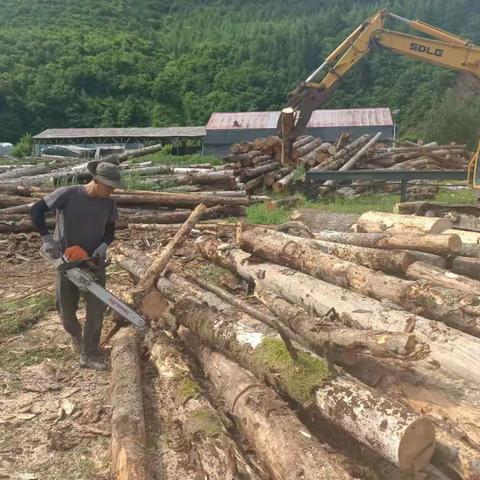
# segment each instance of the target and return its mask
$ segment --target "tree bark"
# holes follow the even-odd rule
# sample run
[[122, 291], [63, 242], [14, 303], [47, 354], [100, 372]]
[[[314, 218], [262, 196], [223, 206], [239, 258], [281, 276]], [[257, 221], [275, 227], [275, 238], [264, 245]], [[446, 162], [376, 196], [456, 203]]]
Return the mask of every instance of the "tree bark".
[[372, 137], [369, 135], [363, 135], [348, 145], [343, 148], [334, 155], [328, 160], [324, 162], [316, 167], [313, 167], [313, 170], [335, 170], [341, 167], [347, 161], [346, 157], [356, 150], [362, 147]]
[[265, 203], [265, 206], [267, 210], [273, 210], [280, 207], [293, 207], [295, 206], [303, 200], [303, 196], [296, 195], [294, 196], [276, 199], [274, 200], [270, 200]]
[[295, 113], [294, 109], [290, 107], [285, 107], [287, 108], [282, 109], [281, 116], [281, 163], [283, 165], [288, 165], [292, 163], [293, 143], [290, 139], [290, 134], [294, 128], [295, 118], [294, 119]]
[[[305, 408], [314, 408], [349, 433], [354, 432], [354, 437], [403, 469], [421, 468], [427, 463], [434, 449], [435, 437], [434, 428], [427, 419], [418, 417], [393, 400], [383, 397], [353, 379], [339, 377], [329, 381], [325, 362], [317, 357], [313, 357], [305, 352], [299, 352], [298, 360], [292, 360], [279, 336], [275, 335], [270, 329], [263, 329], [261, 325], [250, 317], [233, 312], [230, 316], [223, 314], [217, 310], [191, 298], [184, 298], [176, 303], [173, 311], [177, 320], [188, 328], [210, 347], [218, 349], [268, 383], [278, 388]], [[326, 395], [319, 393], [323, 388], [325, 384], [332, 402], [328, 404], [325, 400]], [[156, 286], [163, 294], [163, 285], [167, 279], [161, 278]], [[374, 414], [361, 414], [361, 410], [366, 410], [367, 404]], [[404, 450], [404, 446], [408, 446], [407, 450], [411, 449], [412, 455], [407, 455]], [[325, 413], [318, 405], [323, 405], [330, 410]], [[332, 415], [332, 411], [339, 412]]]
[[199, 237], [195, 243], [196, 248], [204, 257], [220, 266], [235, 272], [245, 279], [263, 287], [321, 317], [325, 316], [333, 306], [344, 323], [351, 326], [382, 331], [403, 332], [414, 330], [418, 339], [430, 346], [430, 357], [439, 367], [439, 372], [444, 372], [448, 376], [459, 377], [480, 386], [480, 378], [476, 372], [480, 371], [480, 340], [441, 324], [396, 308], [381, 302], [319, 280], [303, 273], [270, 263], [248, 262], [250, 255], [237, 248], [223, 249], [224, 243], [209, 237]]
[[53, 168], [45, 163], [36, 164], [12, 170], [8, 172], [2, 173], [0, 175], [0, 182], [3, 182], [4, 180], [18, 178], [24, 176], [34, 176], [39, 174], [43, 174], [48, 172]]
[[296, 242], [319, 250], [324, 253], [335, 256], [342, 259], [368, 268], [374, 270], [378, 270], [388, 274], [396, 274], [403, 275], [411, 264], [415, 261], [415, 258], [405, 251], [393, 251], [371, 248], [346, 245], [314, 239], [298, 238]]
[[253, 447], [273, 478], [280, 480], [292, 480], [300, 478], [315, 480], [350, 479], [351, 477], [342, 467], [334, 455], [325, 451], [288, 407], [273, 390], [263, 385], [249, 372], [221, 354], [202, 346], [191, 332], [183, 328], [179, 331], [181, 337], [194, 351], [206, 374], [213, 384], [216, 392], [223, 399], [226, 412], [234, 418], [238, 427]]
[[284, 191], [290, 183], [292, 183], [294, 179], [296, 174], [296, 170], [294, 170], [276, 182], [272, 185], [272, 188], [275, 193], [280, 193]]
[[269, 164], [252, 168], [248, 168], [243, 170], [243, 176], [247, 179], [251, 179], [267, 173], [277, 169], [279, 166], [280, 168], [280, 163], [276, 162], [271, 162]]
[[292, 304], [269, 290], [257, 286], [254, 291], [257, 296], [287, 327], [296, 332], [308, 341], [308, 346], [317, 353], [324, 355], [328, 348], [334, 348], [339, 347], [345, 351], [345, 355], [340, 355], [340, 363], [351, 365], [357, 362], [358, 353], [380, 357], [407, 357], [415, 351], [416, 340], [414, 335], [406, 333], [391, 335], [392, 333], [349, 328], [343, 328], [333, 322], [329, 321], [328, 316], [321, 318], [306, 313], [304, 309]]
[[202, 387], [197, 383], [192, 374], [189, 366], [184, 360], [176, 344], [163, 332], [146, 336], [151, 359], [158, 371], [161, 384], [163, 399], [168, 402], [169, 419], [172, 424], [180, 427], [188, 443], [190, 454], [196, 470], [201, 472], [205, 478], [220, 480], [235, 480], [239, 474], [249, 479], [257, 478], [248, 466], [235, 444], [229, 436], [218, 414], [203, 394]]
[[438, 285], [448, 288], [480, 294], [480, 282], [466, 276], [461, 275], [421, 262], [413, 262], [408, 268], [406, 272], [406, 277], [415, 280], [425, 280]]
[[11, 195], [0, 195], [0, 208], [4, 208], [13, 207], [21, 205], [27, 205], [31, 203], [32, 203], [32, 199], [28, 197], [17, 196]]
[[380, 300], [389, 300], [409, 310], [449, 324], [469, 333], [480, 336], [480, 296], [443, 288], [424, 282], [413, 282], [392, 277], [323, 253], [310, 247], [299, 244], [294, 237], [268, 229], [258, 227], [240, 232], [237, 239], [242, 249], [266, 259], [298, 270], [317, 278]]
[[375, 212], [372, 211], [362, 214], [356, 224], [368, 232], [373, 230], [373, 226], [377, 226], [379, 231], [383, 231], [389, 228], [393, 228], [397, 225], [401, 225], [409, 227], [414, 227], [420, 229], [425, 233], [434, 234], [439, 234], [450, 228], [451, 228], [451, 222], [444, 218], [439, 218], [421, 217], [404, 215], [381, 212]]
[[311, 152], [321, 145], [323, 142], [321, 138], [314, 138], [312, 141], [306, 144], [295, 149], [293, 153], [293, 159], [297, 159], [303, 157], [307, 154]]
[[443, 235], [392, 235], [381, 233], [357, 233], [326, 231], [315, 233], [315, 238], [319, 240], [363, 247], [382, 249], [392, 249], [412, 250], [441, 255], [446, 255], [460, 252], [462, 243], [458, 235], [445, 234]]
[[171, 193], [169, 194], [157, 192], [156, 194], [136, 195], [116, 194], [112, 195], [119, 206], [146, 206], [150, 205], [155, 206], [163, 206], [177, 208], [185, 208], [194, 207], [203, 202], [208, 207], [212, 207], [217, 205], [240, 206], [247, 206], [249, 202], [248, 198], [238, 197], [227, 197], [210, 195], [196, 194]]
[[323, 356], [331, 344], [335, 349], [335, 360], [345, 365], [351, 365], [357, 362], [359, 354], [368, 354], [381, 357], [403, 357], [408, 356], [415, 352], [416, 342], [414, 335], [410, 334], [393, 334], [386, 332], [368, 332], [364, 330], [339, 328], [338, 323], [326, 318], [321, 319], [307, 314], [299, 308], [282, 299], [271, 292], [256, 289], [256, 293], [264, 304], [271, 310], [274, 315], [264, 312], [244, 301], [229, 293], [217, 285], [189, 273], [182, 273], [180, 266], [175, 266], [172, 271], [181, 274], [190, 281], [216, 295], [229, 304], [241, 310], [287, 337]]
[[461, 257], [456, 257], [453, 261], [452, 267], [452, 271], [457, 274], [465, 275], [474, 279], [480, 280], [480, 259], [475, 258]]
[[111, 441], [112, 475], [116, 480], [150, 480], [145, 448], [146, 440], [145, 422], [142, 396], [141, 361], [139, 347], [139, 339], [136, 333], [129, 329], [124, 329], [117, 336], [113, 344], [111, 356], [112, 370], [111, 380], [112, 390], [111, 400], [112, 406], [112, 436]]
[[[182, 223], [186, 221], [193, 210], [173, 210], [175, 211], [163, 212], [147, 215], [141, 213], [137, 215], [123, 215], [121, 216], [117, 226], [139, 223], [140, 224], [163, 224]], [[202, 220], [208, 220], [229, 217], [238, 217], [245, 216], [246, 212], [245, 207], [232, 207], [219, 205], [219, 206], [207, 208], [202, 216]]]

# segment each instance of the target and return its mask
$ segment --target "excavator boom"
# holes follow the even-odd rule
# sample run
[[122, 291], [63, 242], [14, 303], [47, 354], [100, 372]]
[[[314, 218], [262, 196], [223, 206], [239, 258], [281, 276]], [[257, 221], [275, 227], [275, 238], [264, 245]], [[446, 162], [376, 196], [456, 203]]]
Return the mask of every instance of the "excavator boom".
[[[288, 105], [295, 110], [293, 126], [289, 130], [280, 127], [289, 123], [282, 121], [282, 114], [279, 123], [280, 134], [283, 140], [283, 149], [292, 144], [294, 139], [304, 132], [314, 110], [320, 108], [331, 96], [346, 73], [362, 58], [376, 46], [426, 62], [472, 75], [480, 80], [480, 48], [468, 40], [417, 20], [412, 21], [391, 13], [385, 10], [381, 10], [362, 24], [340, 44], [312, 74], [293, 91], [289, 95]], [[403, 22], [412, 28], [433, 38], [412, 35], [385, 29], [384, 24], [387, 18]], [[317, 83], [315, 79], [323, 72], [323, 79]]]

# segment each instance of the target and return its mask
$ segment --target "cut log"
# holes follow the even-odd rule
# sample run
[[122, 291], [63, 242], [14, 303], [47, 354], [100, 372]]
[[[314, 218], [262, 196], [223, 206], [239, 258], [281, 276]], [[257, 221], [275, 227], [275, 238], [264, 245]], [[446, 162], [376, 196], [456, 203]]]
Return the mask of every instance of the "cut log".
[[[173, 311], [176, 319], [212, 348], [218, 349], [268, 383], [278, 388], [305, 408], [313, 408], [350, 433], [354, 432], [356, 438], [404, 470], [425, 466], [434, 450], [435, 434], [432, 424], [425, 418], [418, 417], [398, 403], [386, 397], [381, 398], [378, 392], [371, 390], [353, 379], [339, 377], [329, 381], [325, 363], [320, 358], [312, 356], [305, 352], [298, 352], [297, 360], [292, 359], [280, 337], [251, 318], [232, 311], [231, 315], [222, 314], [217, 310], [191, 298], [184, 298], [176, 303]], [[159, 279], [157, 287], [161, 292], [166, 279]], [[327, 386], [329, 396], [319, 392], [323, 389], [323, 385]], [[320, 403], [330, 411], [324, 412], [318, 408]], [[331, 403], [326, 402], [326, 397], [331, 397]], [[371, 414], [366, 412], [368, 404]]]
[[281, 480], [290, 480], [298, 478], [304, 478], [313, 480], [350, 479], [351, 477], [342, 467], [334, 455], [324, 450], [288, 407], [273, 390], [263, 385], [249, 372], [221, 354], [200, 345], [193, 334], [182, 328], [180, 332], [181, 337], [194, 351], [201, 363], [206, 374], [213, 384], [216, 392], [223, 400], [228, 414], [234, 418], [238, 427], [253, 447], [273, 478]]
[[[339, 171], [346, 171], [352, 169], [359, 160], [366, 155], [370, 148], [372, 148], [382, 135], [382, 132], [378, 132], [377, 134], [358, 150], [358, 152], [345, 162], [339, 169]], [[335, 186], [337, 182], [333, 180], [327, 180], [323, 185], [320, 190], [320, 194], [323, 195], [331, 191], [331, 189]]]
[[448, 288], [462, 291], [468, 291], [472, 293], [480, 294], [480, 282], [465, 276], [461, 275], [421, 262], [413, 262], [408, 268], [406, 272], [406, 277], [415, 280], [425, 280], [438, 285]]
[[177, 346], [163, 331], [156, 334], [147, 334], [147, 343], [152, 361], [158, 370], [162, 393], [162, 402], [169, 402], [165, 406], [169, 413], [169, 421], [173, 424], [180, 427], [188, 443], [193, 463], [196, 471], [202, 474], [204, 478], [220, 480], [234, 480], [240, 475], [250, 479], [257, 478], [246, 463], [235, 444], [229, 436], [219, 416], [204, 395], [201, 387], [194, 378], [187, 363], [183, 359]]
[[336, 349], [338, 346], [348, 354], [354, 354], [354, 357], [346, 361], [347, 355], [340, 358], [341, 362], [346, 365], [351, 365], [356, 362], [358, 354], [364, 353], [370, 355], [381, 357], [404, 357], [414, 353], [416, 342], [414, 335], [406, 333], [393, 335], [391, 333], [340, 327], [333, 322], [329, 322], [328, 316], [321, 318], [308, 314], [302, 308], [292, 304], [270, 291], [257, 286], [254, 291], [257, 296], [284, 324], [307, 340], [311, 349], [317, 353], [324, 354], [330, 348]]
[[290, 139], [291, 133], [294, 127], [295, 119], [295, 113], [294, 109], [290, 107], [287, 107], [281, 110], [281, 135], [282, 139], [281, 144], [281, 165], [288, 165], [292, 163], [293, 143]]
[[336, 170], [342, 166], [348, 160], [348, 156], [368, 142], [371, 136], [367, 134], [368, 135], [363, 135], [339, 151], [327, 161], [313, 168], [313, 170]]
[[321, 145], [323, 142], [321, 138], [315, 138], [310, 142], [294, 150], [293, 155], [293, 157], [295, 160], [302, 157], [311, 152]]
[[396, 278], [325, 254], [315, 249], [297, 243], [295, 237], [268, 229], [256, 227], [238, 233], [237, 241], [243, 249], [262, 258], [290, 267], [331, 283], [380, 300], [389, 300], [409, 310], [446, 323], [469, 333], [480, 336], [480, 296], [448, 289], [420, 281], [413, 282]]
[[417, 261], [423, 262], [434, 266], [439, 268], [446, 269], [448, 264], [447, 259], [439, 255], [432, 254], [423, 252], [408, 250], [404, 250]]
[[[32, 203], [32, 199], [28, 197], [17, 196], [9, 195], [0, 195], [0, 208], [4, 208], [13, 207], [21, 205], [27, 205], [31, 203]], [[2, 212], [4, 212], [3, 209]]]
[[245, 177], [249, 179], [259, 177], [257, 176], [263, 175], [267, 173], [277, 169], [280, 165], [280, 163], [276, 162], [270, 162], [269, 164], [252, 168], [250, 168], [244, 169], [243, 173]]
[[137, 290], [147, 290], [153, 286], [157, 277], [163, 274], [163, 272], [167, 266], [176, 248], [182, 244], [183, 244], [189, 234], [195, 225], [202, 217], [206, 210], [207, 210], [204, 204], [199, 204], [191, 213], [186, 221], [162, 251], [160, 255], [150, 266], [144, 276], [140, 280], [137, 286]]
[[166, 193], [157, 192], [156, 194], [138, 195], [129, 195], [115, 194], [111, 197], [116, 200], [118, 206], [124, 206], [164, 206], [174, 208], [188, 208], [194, 207], [201, 203], [208, 207], [212, 207], [218, 205], [241, 206], [247, 206], [249, 203], [248, 198], [238, 197], [228, 197], [209, 195], [198, 194]]
[[112, 412], [112, 436], [111, 441], [112, 477], [119, 480], [150, 480], [150, 475], [146, 455], [146, 434], [143, 402], [142, 395], [141, 362], [139, 343], [139, 339], [136, 333], [129, 329], [124, 329], [116, 338], [113, 344], [111, 353], [112, 373], [111, 378], [112, 392], [111, 396]]
[[393, 251], [346, 245], [314, 239], [298, 238], [296, 242], [317, 249], [325, 253], [374, 270], [378, 270], [390, 274], [396, 274], [403, 275], [411, 264], [415, 261], [414, 257], [403, 251]]
[[378, 301], [325, 282], [291, 269], [267, 262], [261, 263], [248, 261], [250, 255], [237, 248], [228, 247], [213, 238], [204, 236], [197, 239], [195, 243], [196, 248], [204, 257], [220, 266], [235, 272], [245, 279], [272, 291], [293, 303], [301, 306], [321, 317], [325, 316], [333, 306], [342, 320], [351, 326], [382, 331], [391, 331], [400, 332], [411, 331], [414, 327], [417, 338], [430, 346], [430, 357], [438, 366], [438, 374], [444, 371], [446, 376], [460, 377], [480, 387], [480, 378], [476, 372], [480, 371], [480, 340], [438, 323], [390, 306], [384, 302]]
[[474, 279], [480, 280], [480, 259], [474, 258], [460, 257], [456, 257], [453, 261], [452, 267], [452, 271], [457, 274], [465, 275]]
[[[130, 224], [136, 223], [143, 224], [159, 224], [182, 223], [186, 221], [192, 212], [191, 210], [173, 210], [175, 211], [162, 212], [146, 215], [142, 213], [137, 215], [122, 215], [120, 221], [116, 223], [116, 228]], [[202, 220], [208, 220], [227, 217], [236, 217], [245, 216], [246, 212], [245, 207], [233, 207], [217, 205], [219, 206], [207, 208], [202, 216]]]
[[435, 234], [439, 234], [450, 228], [452, 224], [448, 219], [435, 217], [431, 218], [423, 217], [394, 214], [383, 212], [376, 212], [370, 211], [361, 215], [357, 223], [358, 226], [368, 232], [373, 230], [372, 226], [377, 224], [379, 232], [400, 225], [421, 229], [424, 233]]
[[287, 207], [289, 208], [295, 206], [302, 201], [303, 201], [303, 197], [298, 195], [294, 196], [288, 197], [267, 201], [265, 204], [266, 209], [269, 210], [273, 210], [280, 207]]
[[292, 183], [294, 179], [296, 174], [296, 170], [294, 170], [288, 174], [284, 177], [279, 180], [272, 185], [272, 188], [275, 193], [280, 193], [284, 191], [287, 187], [288, 185]]
[[412, 355], [415, 351], [416, 341], [413, 334], [394, 334], [383, 332], [368, 332], [364, 330], [339, 328], [339, 323], [327, 318], [315, 318], [271, 292], [257, 288], [255, 292], [262, 302], [271, 310], [274, 315], [262, 311], [209, 281], [188, 273], [182, 273], [182, 268], [175, 265], [172, 271], [181, 274], [190, 281], [216, 295], [229, 304], [241, 310], [279, 332], [283, 337], [287, 337], [323, 356], [330, 347], [335, 348], [335, 361], [345, 365], [351, 365], [357, 363], [359, 353], [382, 357], [403, 357]]
[[27, 166], [25, 166], [22, 168], [15, 169], [8, 172], [2, 173], [0, 175], [0, 182], [3, 182], [4, 180], [22, 177], [25, 176], [32, 176], [49, 172], [53, 168], [45, 163], [40, 163], [42, 164], [38, 164]]
[[300, 208], [302, 209], [295, 210], [290, 217], [291, 220], [300, 221], [310, 228], [312, 231], [317, 232], [325, 230], [340, 231], [348, 232], [350, 228], [358, 219], [360, 215], [350, 214], [324, 213], [317, 209], [309, 208]]
[[448, 234], [442, 235], [392, 235], [380, 233], [355, 233], [328, 231], [315, 232], [315, 238], [319, 240], [363, 247], [386, 249], [401, 249], [418, 251], [440, 255], [460, 252], [462, 243], [458, 235], [452, 235]]
[[265, 177], [264, 175], [261, 175], [248, 181], [244, 183], [245, 188], [247, 192], [251, 192], [255, 190], [255, 189], [263, 186]]
[[[209, 295], [193, 287], [187, 292], [182, 282], [177, 280], [178, 275], [173, 274], [158, 279], [157, 288], [164, 296], [175, 304], [173, 312], [178, 322], [191, 330], [201, 341], [225, 354], [261, 379], [281, 390], [305, 408], [317, 410], [317, 392], [322, 389], [324, 383], [331, 389], [335, 389], [343, 403], [348, 396], [348, 409], [343, 408], [345, 403], [329, 406], [342, 411], [341, 415], [325, 412], [325, 416], [349, 432], [354, 429], [356, 438], [403, 469], [420, 468], [426, 464], [434, 450], [435, 436], [434, 428], [428, 420], [418, 417], [407, 410], [401, 404], [381, 395], [349, 377], [339, 379], [345, 388], [336, 389], [336, 379], [330, 380], [325, 362], [309, 353], [298, 351], [296, 360], [291, 357], [280, 336], [272, 330], [251, 317], [223, 303], [218, 297], [209, 304]], [[367, 405], [366, 398], [370, 404], [370, 408], [375, 411], [375, 415], [359, 414]], [[319, 401], [323, 403], [324, 395], [319, 394]], [[363, 418], [367, 418], [367, 422], [363, 425]]]
[[293, 146], [294, 150], [295, 150], [309, 143], [315, 139], [313, 136], [307, 135], [305, 136], [299, 137], [293, 144]]
[[286, 175], [291, 171], [291, 167], [283, 167], [281, 168], [273, 171], [266, 174], [265, 175], [265, 184], [266, 186], [270, 186], [274, 183], [282, 178]]

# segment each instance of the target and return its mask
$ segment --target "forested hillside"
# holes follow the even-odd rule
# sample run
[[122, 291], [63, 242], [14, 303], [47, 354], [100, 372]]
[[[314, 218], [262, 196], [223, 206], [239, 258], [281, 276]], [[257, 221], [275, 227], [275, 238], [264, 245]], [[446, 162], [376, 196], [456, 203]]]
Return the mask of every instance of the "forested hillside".
[[[480, 43], [480, 2], [476, 0], [387, 0], [383, 2], [343, 0], [175, 0], [0, 0], [0, 141], [15, 141], [26, 132], [35, 133], [48, 127], [136, 126], [191, 125], [204, 124], [212, 111], [277, 109], [285, 102], [288, 91], [320, 64], [324, 56], [364, 19], [383, 7], [408, 18], [418, 18]], [[401, 132], [428, 136], [441, 133], [459, 140], [472, 139], [479, 131], [480, 101], [459, 105], [453, 94], [456, 76], [453, 72], [383, 52], [376, 52], [349, 73], [344, 83], [329, 102], [329, 107], [388, 106], [400, 110]]]

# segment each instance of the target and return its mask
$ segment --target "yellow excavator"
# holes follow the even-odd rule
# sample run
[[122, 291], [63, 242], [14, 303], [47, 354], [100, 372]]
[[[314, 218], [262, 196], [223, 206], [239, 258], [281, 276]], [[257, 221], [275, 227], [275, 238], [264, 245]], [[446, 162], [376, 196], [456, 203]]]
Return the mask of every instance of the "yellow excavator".
[[[312, 74], [293, 91], [289, 95], [288, 108], [282, 110], [279, 123], [283, 146], [283, 159], [289, 158], [294, 139], [305, 131], [313, 111], [321, 107], [331, 96], [346, 73], [362, 58], [374, 49], [385, 49], [443, 67], [462, 72], [464, 84], [470, 84], [477, 88], [480, 83], [480, 48], [471, 41], [418, 20], [409, 20], [382, 9], [363, 23], [340, 44]], [[480, 158], [480, 143], [479, 149], [469, 164], [468, 170], [469, 186], [480, 189], [480, 177], [478, 169]], [[412, 35], [383, 28], [387, 19], [399, 21], [415, 30], [434, 38]], [[287, 119], [287, 111], [291, 113], [293, 108], [293, 118]], [[316, 80], [323, 73], [323, 78], [317, 82]]]

